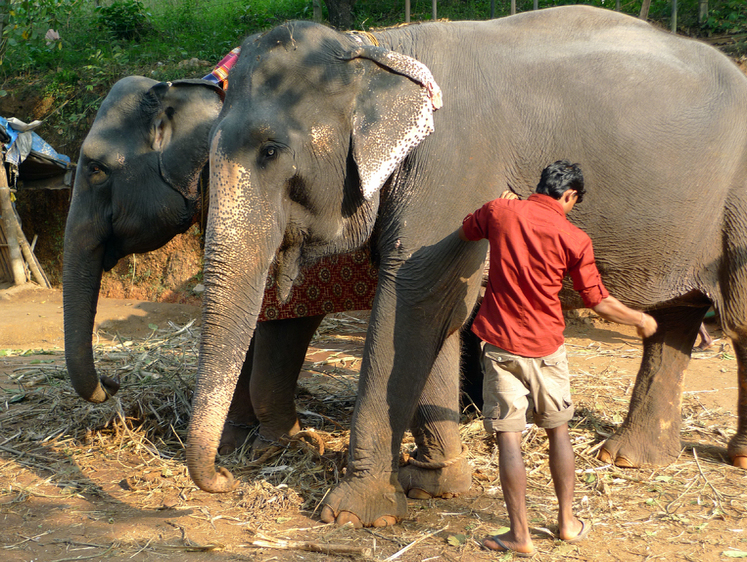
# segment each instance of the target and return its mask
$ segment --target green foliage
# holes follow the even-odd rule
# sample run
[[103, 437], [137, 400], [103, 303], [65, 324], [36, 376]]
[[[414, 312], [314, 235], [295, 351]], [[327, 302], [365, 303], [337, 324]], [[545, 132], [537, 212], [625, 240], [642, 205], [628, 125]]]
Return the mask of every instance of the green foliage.
[[139, 0], [116, 0], [108, 6], [100, 6], [96, 8], [96, 11], [99, 23], [115, 38], [120, 39], [133, 39], [137, 38], [147, 30], [147, 19], [150, 14], [146, 13], [143, 3]]
[[55, 50], [62, 50], [63, 44], [61, 40], [48, 39], [46, 36], [49, 30], [56, 30], [59, 26], [60, 20], [71, 12], [77, 0], [44, 0], [40, 1], [18, 0], [12, 0], [3, 4], [8, 13], [0, 13], [0, 17], [5, 21], [0, 39], [0, 65], [4, 65], [6, 61], [6, 55], [9, 51], [13, 53], [13, 59], [19, 57], [21, 63], [41, 59], [54, 59], [53, 54]]
[[747, 4], [742, 0], [728, 0], [724, 2], [715, 3], [714, 7], [709, 12], [708, 18], [705, 22], [704, 27], [710, 31], [717, 33], [735, 33], [747, 31]]

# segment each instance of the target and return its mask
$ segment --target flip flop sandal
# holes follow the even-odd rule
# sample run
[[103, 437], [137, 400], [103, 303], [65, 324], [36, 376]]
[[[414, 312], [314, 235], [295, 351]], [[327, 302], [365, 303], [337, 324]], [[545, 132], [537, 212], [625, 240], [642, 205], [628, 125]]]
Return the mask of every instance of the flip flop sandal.
[[591, 530], [592, 526], [590, 523], [584, 520], [580, 520], [582, 524], [582, 528], [576, 537], [567, 540], [559, 539], [564, 541], [562, 542], [570, 543], [570, 544], [579, 542], [585, 539], [589, 534]]
[[524, 558], [530, 558], [534, 556], [536, 552], [536, 549], [529, 553], [526, 553], [514, 550], [510, 548], [497, 536], [491, 536], [486, 538], [493, 541], [504, 550], [498, 550], [492, 549], [486, 546], [483, 540], [483, 547], [491, 551], [500, 553], [509, 552], [517, 557]]

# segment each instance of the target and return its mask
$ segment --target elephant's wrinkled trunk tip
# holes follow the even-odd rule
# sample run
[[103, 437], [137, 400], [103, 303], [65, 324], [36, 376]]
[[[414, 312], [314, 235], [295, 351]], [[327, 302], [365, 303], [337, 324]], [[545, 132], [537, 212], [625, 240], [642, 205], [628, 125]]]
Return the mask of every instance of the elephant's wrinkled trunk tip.
[[119, 383], [113, 379], [105, 376], [102, 376], [95, 389], [91, 392], [87, 392], [74, 387], [77, 393], [87, 401], [96, 404], [105, 402], [117, 393], [120, 387]]
[[238, 485], [231, 473], [225, 467], [218, 467], [216, 471], [214, 463], [207, 463], [208, 468], [200, 468], [206, 464], [201, 464], [193, 461], [199, 455], [195, 448], [187, 444], [187, 457], [189, 473], [194, 483], [202, 490], [211, 493], [226, 493], [235, 489]]
[[119, 382], [109, 377], [105, 376], [101, 376], [100, 381], [106, 395], [106, 399], [113, 396], [117, 393], [120, 388]]
[[66, 363], [71, 383], [75, 391], [80, 397], [89, 402], [98, 404], [106, 401], [117, 393], [120, 387], [120, 383], [115, 379], [105, 376], [98, 376], [94, 367], [92, 357], [87, 361], [81, 359], [82, 354], [85, 358], [86, 353], [66, 350]]

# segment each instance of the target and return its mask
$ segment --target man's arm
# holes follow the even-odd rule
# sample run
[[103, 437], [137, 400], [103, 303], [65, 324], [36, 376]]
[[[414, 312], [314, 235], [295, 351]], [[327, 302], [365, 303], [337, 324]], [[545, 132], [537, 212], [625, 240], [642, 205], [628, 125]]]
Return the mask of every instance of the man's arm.
[[643, 312], [629, 308], [612, 296], [608, 296], [602, 300], [599, 304], [593, 307], [592, 310], [606, 320], [626, 325], [635, 325], [639, 336], [643, 338], [649, 337], [655, 333], [658, 327], [654, 318]]
[[[500, 199], [519, 199], [518, 195], [509, 190], [506, 190], [501, 194]], [[458, 235], [461, 240], [468, 242], [472, 240], [467, 237], [462, 226], [458, 230]]]

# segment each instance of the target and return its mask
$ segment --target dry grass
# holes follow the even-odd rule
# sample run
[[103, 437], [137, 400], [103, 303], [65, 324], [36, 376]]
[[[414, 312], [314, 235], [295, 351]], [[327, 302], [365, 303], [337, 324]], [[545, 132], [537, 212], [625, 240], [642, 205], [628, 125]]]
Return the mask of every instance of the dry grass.
[[[123, 389], [113, 400], [98, 406], [79, 400], [67, 383], [65, 368], [37, 363], [12, 374], [19, 389], [3, 395], [0, 416], [0, 482], [13, 482], [19, 466], [52, 472], [45, 482], [54, 485], [64, 497], [102, 493], [88, 475], [100, 465], [102, 457], [124, 465], [119, 491], [142, 508], [177, 509], [198, 493], [185, 471], [183, 445], [186, 439], [197, 360], [198, 331], [189, 324], [156, 331], [146, 340], [96, 346], [95, 355], [100, 373], [121, 379]], [[304, 367], [315, 375], [302, 379], [297, 403], [306, 430], [300, 438], [273, 448], [257, 463], [246, 446], [219, 461], [242, 483], [234, 494], [235, 504], [222, 514], [196, 514], [213, 524], [216, 519], [229, 520], [250, 532], [250, 544], [236, 545], [308, 550], [321, 543], [353, 548], [348, 554], [391, 559], [397, 551], [413, 545], [395, 559], [408, 560], [425, 559], [428, 555], [481, 556], [478, 539], [496, 530], [504, 519], [498, 475], [496, 446], [485, 436], [480, 419], [466, 419], [460, 430], [475, 471], [471, 495], [461, 501], [454, 513], [440, 511], [430, 519], [418, 513], [394, 529], [353, 533], [319, 524], [300, 529], [283, 527], [299, 510], [307, 515], [316, 515], [327, 490], [337, 482], [344, 471], [350, 414], [354, 403], [360, 353], [341, 349], [339, 343], [360, 345], [365, 322], [351, 316], [339, 315], [324, 322], [313, 344], [328, 356]], [[666, 467], [643, 470], [625, 470], [601, 463], [595, 455], [603, 440], [614, 432], [624, 418], [632, 388], [632, 374], [611, 368], [595, 373], [575, 369], [573, 383], [577, 412], [571, 431], [576, 456], [579, 515], [594, 521], [596, 536], [639, 541], [640, 545], [696, 545], [711, 533], [743, 528], [747, 512], [745, 474], [725, 464], [725, 447], [736, 426], [735, 415], [707, 408], [693, 395], [686, 397], [683, 409], [683, 450], [678, 460]], [[543, 432], [531, 427], [524, 434], [525, 463], [529, 474], [528, 507], [535, 532], [546, 539], [557, 508], [549, 472], [547, 441]], [[640, 348], [601, 346], [582, 347], [569, 345], [572, 367], [585, 357], [639, 358]], [[553, 541], [536, 541], [546, 559], [560, 559], [573, 550], [575, 559], [597, 559], [579, 555], [577, 547]], [[39, 487], [14, 486], [0, 490], [5, 507], [42, 493]], [[123, 543], [98, 545], [121, 552], [133, 552], [144, 545]], [[191, 543], [185, 539], [179, 549], [208, 550], [226, 545]]]

